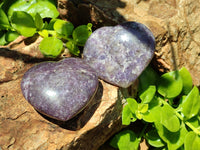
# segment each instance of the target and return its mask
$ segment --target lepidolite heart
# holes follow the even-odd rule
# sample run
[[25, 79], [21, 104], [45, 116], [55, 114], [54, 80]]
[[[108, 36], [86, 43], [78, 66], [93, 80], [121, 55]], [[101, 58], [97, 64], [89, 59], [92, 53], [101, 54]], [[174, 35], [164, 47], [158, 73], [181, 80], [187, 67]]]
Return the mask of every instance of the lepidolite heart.
[[147, 27], [142, 24], [135, 22], [128, 22], [112, 27], [103, 27], [98, 29], [93, 33], [91, 35], [87, 41], [84, 48], [83, 55], [84, 58], [93, 69], [97, 71], [97, 75], [102, 79], [112, 84], [125, 88], [131, 85], [137, 78], [150, 62], [153, 56], [155, 47], [155, 40], [153, 35]]
[[22, 80], [21, 85], [22, 92], [24, 96], [33, 107], [40, 112], [50, 117], [60, 120], [65, 121], [70, 119], [81, 111], [89, 102], [95, 93], [97, 89], [98, 85], [98, 78], [90, 67], [86, 64], [84, 60], [75, 58], [67, 58], [58, 62], [47, 62], [41, 63], [33, 67], [26, 72]]

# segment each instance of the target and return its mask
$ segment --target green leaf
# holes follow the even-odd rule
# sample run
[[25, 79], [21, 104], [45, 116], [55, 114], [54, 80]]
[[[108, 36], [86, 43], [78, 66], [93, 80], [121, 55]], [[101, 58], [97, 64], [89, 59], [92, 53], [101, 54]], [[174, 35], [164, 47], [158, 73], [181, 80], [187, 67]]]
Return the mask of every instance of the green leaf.
[[144, 121], [152, 123], [153, 122], [159, 122], [160, 118], [160, 114], [161, 108], [160, 106], [155, 106], [157, 107], [153, 107], [150, 111], [149, 109], [146, 113], [143, 114], [143, 118], [142, 118]]
[[5, 29], [6, 30], [10, 28], [11, 28], [9, 21], [4, 11], [0, 8], [0, 19], [1, 17], [0, 22], [0, 29]]
[[41, 14], [36, 13], [35, 18], [35, 25], [38, 30], [41, 30], [43, 26], [43, 20], [40, 15]]
[[161, 110], [162, 110], [161, 113], [161, 124], [165, 126], [170, 132], [177, 132], [180, 128], [180, 122], [175, 113], [175, 110], [171, 107], [168, 105], [164, 105]]
[[57, 10], [56, 6], [51, 3], [52, 2], [46, 1], [38, 1], [38, 2], [31, 5], [27, 10], [27, 12], [33, 16], [33, 17], [37, 14], [35, 13], [39, 13], [40, 14], [42, 18], [57, 18], [59, 14], [59, 12]]
[[141, 93], [147, 89], [150, 85], [155, 85], [157, 80], [159, 77], [157, 73], [149, 66], [142, 72], [142, 73], [139, 77], [139, 93]]
[[146, 113], [148, 110], [148, 104], [144, 104], [140, 103], [142, 104], [138, 104], [138, 111], [141, 113]]
[[72, 54], [78, 56], [80, 53], [80, 51], [77, 45], [72, 41], [68, 41], [66, 44], [66, 46], [70, 52]]
[[69, 22], [62, 20], [58, 19], [54, 24], [54, 30], [58, 33], [62, 35], [64, 35], [68, 37], [68, 36], [72, 35], [72, 32], [74, 28], [73, 24]]
[[5, 11], [6, 10], [7, 10], [8, 18], [10, 18], [13, 14], [13, 12], [18, 11], [26, 11], [32, 4], [36, 3], [37, 0], [15, 0], [11, 1], [6, 1], [6, 2], [3, 6]]
[[199, 128], [200, 130], [200, 121], [198, 117], [199, 116], [194, 116], [196, 117], [193, 117], [190, 119], [186, 121], [188, 122], [193, 126], [196, 128]]
[[32, 17], [28, 13], [21, 11], [18, 11], [14, 12], [11, 18], [11, 20], [13, 28], [14, 28], [22, 35], [26, 37], [30, 37], [34, 35], [36, 33], [36, 29], [34, 21]]
[[2, 31], [0, 31], [0, 46], [2, 46], [8, 43], [7, 42], [5, 39], [5, 35], [7, 35]]
[[184, 146], [185, 150], [199, 150], [200, 148], [200, 137], [198, 135], [191, 131], [191, 132], [188, 133], [185, 138]]
[[153, 86], [150, 86], [144, 91], [139, 95], [141, 96], [139, 96], [142, 101], [142, 103], [147, 103], [151, 102], [151, 101], [153, 98], [156, 92], [156, 87], [152, 85]]
[[115, 137], [111, 140], [110, 145], [115, 148], [118, 148], [120, 150], [137, 150], [139, 146], [140, 140], [139, 140], [134, 132], [130, 130], [125, 130], [123, 131], [122, 131], [114, 136]]
[[51, 19], [49, 23], [45, 22], [46, 26], [45, 24], [44, 29], [50, 30], [54, 30], [54, 25], [57, 20], [61, 20], [59, 19]]
[[190, 93], [186, 96], [188, 97], [185, 97], [181, 105], [182, 107], [182, 111], [181, 111], [187, 120], [188, 119], [189, 119], [193, 117], [198, 114], [198, 113], [200, 109], [200, 102], [199, 91], [197, 87], [195, 86], [194, 86]]
[[159, 135], [163, 141], [167, 143], [168, 150], [176, 150], [182, 146], [184, 142], [185, 137], [188, 131], [187, 130], [184, 123], [181, 124], [180, 129], [176, 132], [171, 132], [164, 127], [163, 125], [157, 122], [156, 124], [155, 122], [155, 126]]
[[42, 53], [44, 55], [48, 57], [50, 57], [54, 58], [61, 54], [61, 53], [63, 49], [63, 42], [60, 40], [54, 37], [48, 37], [44, 38], [41, 42], [39, 46], [40, 50]]
[[8, 31], [5, 36], [5, 40], [9, 43], [15, 40], [19, 35], [19, 33], [15, 31]]
[[137, 120], [136, 116], [132, 113], [128, 105], [126, 105], [123, 107], [122, 116], [122, 124], [124, 125], [128, 125], [132, 122], [133, 122]]
[[167, 98], [172, 98], [176, 97], [181, 93], [183, 85], [182, 81], [181, 76], [180, 76], [178, 71], [171, 71], [173, 72], [166, 73], [161, 76], [157, 83], [157, 85], [158, 93]]
[[146, 135], [147, 142], [152, 146], [155, 147], [159, 148], [157, 147], [163, 147], [165, 144], [162, 140], [158, 134], [156, 129], [152, 129], [154, 130], [150, 130]]
[[42, 36], [44, 38], [49, 36], [49, 34], [47, 30], [45, 29], [43, 30], [38, 32], [40, 36]]
[[74, 30], [72, 35], [74, 40], [77, 44], [77, 45], [82, 46], [86, 45], [85, 44], [85, 43], [89, 37], [92, 33], [92, 28], [91, 30], [92, 24], [90, 23], [87, 25], [83, 25], [79, 26]]
[[136, 100], [132, 98], [128, 98], [126, 99], [128, 103], [128, 105], [132, 113], [135, 114], [135, 113], [138, 109], [138, 104]]
[[140, 103], [138, 105], [138, 109], [135, 113], [137, 118], [141, 120], [143, 118], [143, 114], [147, 112], [148, 110], [148, 104], [144, 104]]
[[192, 89], [193, 84], [191, 75], [189, 71], [184, 67], [182, 67], [179, 71], [179, 73], [182, 79], [183, 83], [183, 94], [188, 94]]
[[149, 104], [149, 108], [147, 112], [143, 114], [143, 120], [147, 122], [160, 122], [161, 118], [161, 114], [160, 112], [162, 111], [162, 107], [160, 105], [162, 104], [158, 101], [160, 101], [160, 98], [158, 97], [154, 97], [153, 99]]

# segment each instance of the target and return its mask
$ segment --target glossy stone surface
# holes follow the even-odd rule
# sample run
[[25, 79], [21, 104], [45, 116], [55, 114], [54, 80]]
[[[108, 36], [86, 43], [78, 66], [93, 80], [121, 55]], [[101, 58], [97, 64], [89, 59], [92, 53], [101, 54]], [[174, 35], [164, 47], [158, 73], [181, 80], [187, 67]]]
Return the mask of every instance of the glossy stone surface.
[[21, 86], [22, 92], [24, 96], [33, 107], [40, 112], [46, 115], [55, 119], [65, 121], [70, 119], [81, 111], [89, 102], [95, 93], [98, 86], [98, 79], [93, 71], [82, 59], [72, 58], [67, 58], [63, 60], [58, 62], [47, 62], [41, 63], [33, 67], [26, 72], [21, 82]]
[[150, 62], [153, 56], [155, 47], [155, 40], [153, 35], [147, 27], [142, 24], [135, 22], [128, 22], [112, 27], [104, 27], [100, 28], [93, 32], [87, 41], [84, 48], [83, 54], [84, 58], [93, 69], [97, 71], [97, 75], [102, 79], [112, 84], [125, 88], [131, 85], [137, 78]]

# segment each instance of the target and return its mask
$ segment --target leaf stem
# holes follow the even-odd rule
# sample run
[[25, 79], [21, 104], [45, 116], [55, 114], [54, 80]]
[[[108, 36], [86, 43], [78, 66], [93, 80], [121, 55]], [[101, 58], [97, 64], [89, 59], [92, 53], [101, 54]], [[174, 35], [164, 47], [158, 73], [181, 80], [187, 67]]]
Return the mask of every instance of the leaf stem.
[[144, 135], [144, 133], [146, 129], [149, 124], [147, 122], [139, 135], [138, 139], [139, 138], [140, 141], [141, 139]]
[[200, 131], [196, 128], [190, 123], [186, 121], [185, 124], [189, 127], [198, 135], [200, 135]]

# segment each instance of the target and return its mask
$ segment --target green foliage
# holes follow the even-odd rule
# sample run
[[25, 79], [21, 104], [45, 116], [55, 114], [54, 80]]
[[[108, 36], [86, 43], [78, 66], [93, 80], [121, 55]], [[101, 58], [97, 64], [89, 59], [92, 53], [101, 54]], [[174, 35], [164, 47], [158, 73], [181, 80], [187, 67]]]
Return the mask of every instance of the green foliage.
[[61, 52], [63, 48], [63, 42], [60, 40], [54, 37], [45, 37], [41, 42], [39, 48], [40, 46], [40, 49], [43, 55], [45, 56], [54, 58], [58, 56]]
[[74, 27], [72, 23], [62, 20], [56, 20], [53, 27], [54, 29], [57, 33], [65, 36], [68, 37], [71, 35], [72, 35], [72, 34]]
[[192, 85], [193, 87], [192, 82], [192, 77], [190, 75], [189, 71], [184, 67], [182, 67], [179, 71], [179, 73], [182, 79], [183, 83], [183, 89], [182, 90], [183, 94], [188, 94], [192, 89]]
[[39, 13], [36, 13], [35, 18], [35, 27], [38, 29], [36, 30], [41, 30], [43, 27], [43, 20]]
[[10, 24], [8, 19], [7, 16], [4, 11], [0, 8], [0, 19], [1, 17], [0, 22], [0, 29], [3, 29], [1, 30], [5, 29], [9, 29], [10, 28]]
[[33, 16], [34, 17], [37, 13], [40, 14], [41, 17], [44, 18], [57, 18], [59, 14], [59, 13], [56, 8], [55, 5], [54, 6], [51, 2], [47, 1], [37, 1], [37, 2], [31, 5], [30, 6], [27, 10], [27, 12]]
[[7, 42], [5, 38], [6, 34], [5, 35], [4, 31], [0, 31], [0, 45], [4, 45], [8, 43]]
[[185, 150], [196, 150], [200, 149], [200, 139], [199, 135], [195, 134], [195, 133], [191, 131], [186, 135], [185, 140]]
[[36, 32], [36, 27], [33, 19], [31, 15], [25, 12], [21, 11], [15, 11], [12, 16], [11, 18], [12, 26], [12, 27], [22, 35], [26, 37], [30, 37], [34, 35]]
[[178, 71], [171, 71], [173, 72], [166, 73], [161, 76], [157, 84], [158, 92], [158, 93], [167, 98], [173, 98], [177, 96], [181, 93], [182, 89], [183, 85], [182, 87], [183, 82], [181, 76], [180, 76]]
[[74, 40], [77, 44], [77, 45], [82, 46], [84, 46], [86, 41], [89, 37], [91, 35], [92, 31], [91, 29], [92, 25], [91, 23], [88, 23], [88, 25], [82, 25], [76, 28], [73, 32], [72, 36]]
[[[141, 75], [139, 78], [139, 88], [138, 95], [136, 99], [132, 98], [126, 98], [127, 103], [124, 107], [122, 113], [122, 125], [129, 125], [137, 120], [141, 120], [144, 126], [140, 132], [140, 135], [136, 136], [138, 140], [145, 138], [148, 143], [153, 147], [161, 149], [166, 149], [171, 150], [182, 149], [191, 150], [200, 149], [200, 97], [198, 88], [195, 86], [193, 87], [192, 79], [190, 74], [188, 70], [184, 67], [179, 70], [166, 73], [160, 76], [152, 69], [148, 67]], [[118, 149], [123, 150], [118, 145], [125, 142], [118, 139], [123, 138], [123, 133], [121, 136], [120, 131], [111, 141], [111, 145]], [[126, 146], [132, 143], [131, 147], [139, 147], [139, 142], [126, 141]], [[133, 134], [133, 131], [127, 129], [126, 132], [131, 132], [128, 134]], [[115, 146], [113, 143], [113, 141], [117, 142]]]
[[138, 149], [140, 140], [138, 139], [136, 134], [133, 131], [129, 130], [125, 130], [115, 135], [115, 137], [111, 140], [110, 145], [114, 147], [115, 148], [119, 148], [121, 150], [136, 150]]
[[146, 133], [147, 142], [151, 145], [155, 147], [163, 147], [165, 144], [158, 134], [156, 129], [153, 129], [149, 131]]
[[199, 91], [197, 87], [195, 86], [191, 91], [184, 99], [181, 105], [182, 107], [182, 111], [181, 111], [184, 116], [186, 120], [189, 119], [190, 119], [195, 116], [198, 115], [199, 109], [200, 111], [200, 106], [199, 101], [200, 103]]
[[9, 43], [15, 40], [19, 35], [19, 33], [15, 31], [9, 31], [7, 32], [6, 32], [5, 36], [5, 40]]
[[[72, 23], [57, 18], [59, 14], [56, 7], [56, 0], [31, 0], [27, 1], [17, 0], [10, 1], [6, 0], [1, 3], [0, 8], [0, 45], [5, 45], [11, 42], [16, 39], [20, 35], [27, 37], [31, 37], [38, 34], [44, 38], [39, 47], [42, 53], [47, 57], [51, 57], [55, 58], [55, 57], [59, 56], [64, 48], [64, 45], [69, 49], [70, 53], [74, 55], [79, 56], [80, 52], [80, 46], [84, 46], [86, 41], [92, 32], [92, 24], [88, 23], [88, 25], [81, 25], [74, 29], [74, 27]], [[44, 22], [44, 18], [50, 18], [49, 24], [48, 22]], [[65, 44], [61, 44], [62, 41], [67, 43]]]

